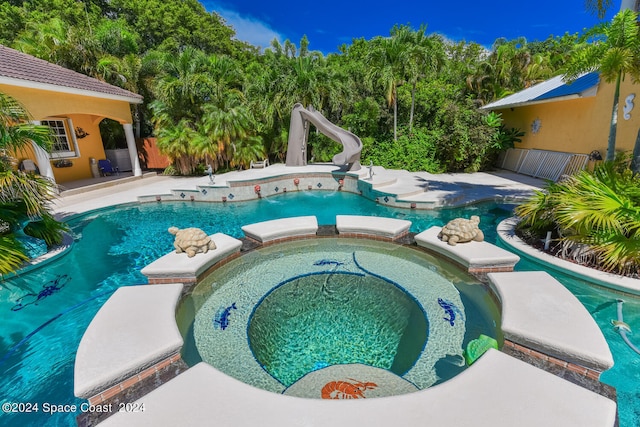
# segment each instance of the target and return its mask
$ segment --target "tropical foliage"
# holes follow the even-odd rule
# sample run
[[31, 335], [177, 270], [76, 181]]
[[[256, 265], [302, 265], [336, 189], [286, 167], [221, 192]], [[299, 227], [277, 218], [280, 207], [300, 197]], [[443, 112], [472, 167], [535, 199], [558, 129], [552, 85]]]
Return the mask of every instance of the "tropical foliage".
[[62, 241], [62, 233], [66, 227], [54, 219], [50, 210], [50, 200], [54, 190], [52, 182], [42, 177], [16, 170], [16, 160], [11, 156], [22, 153], [34, 143], [45, 149], [49, 149], [52, 142], [49, 127], [30, 124], [28, 114], [21, 105], [8, 95], [0, 93], [0, 275], [15, 271], [27, 258], [26, 250], [17, 238], [19, 234], [24, 233], [44, 240], [49, 247]]
[[615, 88], [611, 115], [610, 128], [606, 157], [606, 161], [612, 161], [615, 156], [615, 145], [617, 130], [617, 115], [621, 82], [627, 74], [636, 82], [640, 77], [640, 42], [639, 31], [637, 23], [638, 17], [634, 11], [627, 9], [617, 14], [610, 23], [603, 24], [590, 33], [596, 39], [590, 42], [586, 41], [578, 45], [566, 67], [565, 73], [568, 81], [573, 81], [585, 72], [598, 71], [604, 80], [608, 82], [615, 82]]
[[[136, 136], [156, 135], [160, 149], [172, 159], [171, 173], [201, 173], [208, 164], [215, 169], [246, 168], [251, 161], [267, 157], [276, 162], [285, 158], [290, 111], [295, 102], [312, 105], [331, 121], [352, 131], [364, 140], [363, 159], [387, 167], [438, 172], [488, 169], [499, 152], [520, 141], [522, 130], [505, 128], [501, 118], [478, 107], [566, 71], [573, 78], [584, 72], [598, 69], [606, 80], [620, 82], [625, 76], [638, 77], [640, 62], [636, 16], [629, 11], [583, 35], [568, 34], [539, 41], [497, 39], [489, 49], [472, 42], [453, 42], [426, 31], [426, 26], [395, 25], [387, 38], [355, 39], [327, 55], [310, 49], [311, 43], [305, 35], [298, 43], [274, 40], [264, 52], [238, 40], [217, 12], [207, 12], [198, 0], [19, 0], [0, 3], [0, 43], [144, 95], [145, 104], [133, 108]], [[534, 233], [555, 229], [564, 245], [586, 245], [603, 260], [603, 269], [628, 272], [638, 266], [638, 178], [607, 164], [592, 174], [586, 172], [537, 194], [519, 209], [523, 227]], [[0, 163], [0, 272], [13, 268], [23, 260], [24, 252], [14, 237], [19, 228], [52, 244], [60, 238], [60, 226], [51, 216], [48, 209], [50, 189], [49, 181], [17, 172], [6, 153], [21, 149], [28, 139], [47, 147], [47, 138], [38, 127], [27, 125], [25, 112], [3, 96], [0, 149], [6, 149]], [[309, 160], [328, 161], [340, 149], [335, 142], [316, 132], [309, 133]], [[602, 17], [613, 4], [610, 0], [586, 0], [586, 8]], [[616, 116], [612, 114], [612, 136], [606, 158], [613, 158]], [[635, 152], [635, 171], [640, 170], [640, 131]], [[100, 126], [105, 135], [112, 131], [108, 122]]]
[[[185, 174], [194, 173], [209, 164], [215, 169], [244, 168], [253, 160], [269, 157], [272, 162], [284, 160], [291, 107], [297, 102], [313, 106], [333, 122], [351, 130], [367, 141], [364, 162], [374, 160], [382, 165], [401, 164], [410, 169], [458, 171], [490, 167], [501, 127], [491, 125], [478, 107], [558, 73], [566, 61], [568, 51], [579, 36], [551, 37], [544, 41], [498, 40], [490, 50], [474, 43], [453, 43], [427, 31], [427, 26], [394, 25], [388, 37], [354, 40], [328, 55], [312, 50], [306, 35], [298, 43], [273, 41], [264, 51], [234, 39], [234, 33], [215, 12], [207, 12], [197, 0], [87, 0], [44, 0], [37, 2], [0, 2], [0, 43], [144, 95], [146, 103], [132, 107], [137, 136], [156, 135], [162, 150], [173, 159], [173, 170]], [[316, 161], [329, 161], [341, 147], [322, 135], [311, 131], [308, 153]], [[398, 157], [391, 160], [382, 155], [390, 146]], [[101, 130], [109, 136], [113, 131], [106, 122]]]
[[574, 257], [579, 254], [578, 260], [597, 265], [604, 270], [627, 275], [640, 275], [640, 177], [633, 175], [628, 168], [628, 162], [619, 159], [615, 162], [606, 162], [599, 166], [592, 172], [584, 171], [559, 183], [550, 184], [544, 192], [538, 192], [527, 202], [517, 207], [516, 212], [522, 219], [519, 225], [520, 232], [534, 239], [543, 238], [547, 231], [552, 231], [560, 243], [559, 251], [562, 255]]

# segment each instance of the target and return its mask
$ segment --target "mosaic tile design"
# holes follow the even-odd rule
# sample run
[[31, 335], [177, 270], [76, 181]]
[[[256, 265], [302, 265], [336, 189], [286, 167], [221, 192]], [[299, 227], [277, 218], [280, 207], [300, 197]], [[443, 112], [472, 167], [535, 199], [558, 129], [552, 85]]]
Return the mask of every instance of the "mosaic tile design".
[[[325, 238], [276, 244], [251, 252], [217, 270], [195, 288], [191, 296], [194, 307], [200, 307], [194, 318], [192, 344], [186, 343], [185, 348], [197, 348], [197, 357], [185, 355], [185, 360], [203, 360], [230, 376], [257, 387], [280, 393], [302, 376], [310, 372], [344, 363], [362, 363], [369, 366], [380, 366], [421, 389], [431, 386], [439, 380], [436, 364], [446, 364], [449, 377], [464, 369], [462, 345], [465, 333], [467, 317], [459, 292], [452, 281], [475, 280], [457, 270], [444, 272], [440, 263], [421, 252], [388, 243], [342, 238]], [[361, 283], [379, 283], [380, 289], [393, 289], [396, 294], [408, 296], [410, 304], [402, 303], [396, 307], [387, 294], [374, 296], [358, 290]], [[260, 306], [274, 290], [283, 288], [287, 298], [276, 300], [265, 322], [254, 324]], [[322, 308], [318, 315], [305, 312], [307, 304], [293, 298], [314, 295], [302, 300], [319, 302], [326, 298], [332, 311]], [[421, 328], [426, 338], [413, 355], [405, 350], [406, 343], [421, 342], [405, 334], [419, 334]], [[304, 336], [313, 325], [323, 337], [321, 346], [311, 345]], [[438, 299], [452, 303], [459, 309], [452, 325]], [[414, 324], [428, 312], [428, 325], [410, 332], [405, 325]], [[385, 304], [392, 306], [389, 326], [381, 326]], [[356, 359], [339, 359], [339, 348], [348, 348], [347, 354], [356, 354]], [[257, 331], [250, 336], [262, 336], [263, 342], [248, 342], [247, 333], [253, 328]], [[361, 298], [357, 310], [347, 304], [354, 296]], [[321, 321], [323, 316], [336, 318], [326, 324]], [[255, 359], [261, 351], [266, 351], [264, 358]], [[286, 330], [292, 334], [288, 339]]]

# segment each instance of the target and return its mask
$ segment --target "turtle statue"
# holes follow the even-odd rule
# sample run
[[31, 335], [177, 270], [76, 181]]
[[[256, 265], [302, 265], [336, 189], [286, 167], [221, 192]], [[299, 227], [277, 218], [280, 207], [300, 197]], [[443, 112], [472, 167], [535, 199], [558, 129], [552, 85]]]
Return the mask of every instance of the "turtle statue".
[[458, 243], [473, 241], [476, 241], [480, 242], [484, 240], [484, 235], [478, 226], [481, 219], [475, 215], [469, 219], [461, 218], [457, 218], [448, 222], [437, 236], [443, 241], [448, 243], [449, 245], [454, 246]]
[[205, 232], [198, 228], [191, 228], [179, 229], [176, 227], [169, 227], [168, 232], [176, 236], [174, 242], [174, 246], [176, 250], [176, 253], [180, 253], [185, 252], [189, 257], [193, 257], [197, 253], [206, 253], [211, 249], [215, 249], [216, 245]]

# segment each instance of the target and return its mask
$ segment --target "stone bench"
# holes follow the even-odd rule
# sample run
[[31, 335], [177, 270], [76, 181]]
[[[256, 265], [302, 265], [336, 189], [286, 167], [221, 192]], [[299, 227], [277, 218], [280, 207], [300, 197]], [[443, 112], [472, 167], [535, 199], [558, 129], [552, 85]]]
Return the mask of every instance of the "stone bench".
[[501, 326], [505, 339], [556, 358], [599, 372], [609, 369], [613, 366], [613, 359], [608, 345], [600, 329], [590, 314], [575, 296], [547, 272], [535, 271], [530, 272], [492, 273], [487, 275], [489, 282], [501, 301], [502, 309], [502, 321]]
[[[183, 340], [176, 323], [175, 310], [183, 288], [183, 284], [167, 284], [155, 286], [146, 285], [122, 287], [116, 290], [94, 317], [81, 339], [76, 355], [74, 374], [74, 394], [78, 397], [88, 399], [118, 385], [124, 381], [136, 383], [138, 374], [172, 357], [179, 359], [179, 353], [183, 345]], [[115, 387], [116, 391], [120, 391], [122, 387]]]
[[147, 277], [150, 284], [167, 283], [195, 283], [206, 273], [208, 269], [223, 260], [239, 252], [242, 245], [241, 241], [230, 236], [221, 233], [217, 233], [209, 236], [216, 245], [216, 249], [210, 250], [206, 253], [199, 253], [190, 258], [184, 253], [179, 254], [174, 251], [163, 256], [142, 269], [141, 273]]
[[459, 244], [452, 246], [442, 240], [437, 236], [443, 228], [434, 226], [416, 235], [414, 238], [418, 246], [426, 248], [450, 259], [465, 267], [471, 273], [482, 274], [490, 272], [512, 271], [515, 265], [520, 259], [518, 256], [506, 250], [487, 242], [479, 242], [473, 241]]
[[411, 227], [411, 221], [382, 217], [350, 215], [336, 215], [336, 227], [340, 235], [354, 235], [357, 237], [360, 235], [380, 237], [384, 239], [395, 240], [406, 235]]
[[348, 400], [340, 402], [328, 402], [321, 399], [302, 399], [269, 392], [243, 383], [204, 363], [200, 363], [143, 397], [137, 403], [146, 405], [143, 413], [118, 413], [104, 421], [100, 426], [185, 425], [209, 425], [214, 418], [217, 424], [239, 426], [279, 426], [284, 427], [304, 425], [328, 426], [332, 425], [407, 426], [427, 425], [468, 427], [475, 426], [510, 427], [570, 426], [591, 427], [614, 427], [616, 419], [616, 406], [615, 402], [495, 350], [491, 349], [471, 367], [454, 378], [434, 387], [412, 393], [383, 398]]
[[295, 217], [272, 220], [246, 225], [242, 227], [244, 234], [249, 238], [262, 243], [272, 242], [289, 238], [296, 237], [315, 236], [318, 230], [317, 218], [314, 216], [301, 216]]

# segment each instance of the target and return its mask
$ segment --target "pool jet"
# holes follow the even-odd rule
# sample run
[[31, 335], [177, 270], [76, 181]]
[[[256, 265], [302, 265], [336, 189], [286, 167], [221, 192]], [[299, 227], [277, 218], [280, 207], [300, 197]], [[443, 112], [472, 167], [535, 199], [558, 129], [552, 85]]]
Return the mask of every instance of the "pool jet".
[[614, 328], [620, 335], [627, 345], [638, 354], [640, 354], [640, 349], [631, 342], [627, 336], [627, 333], [631, 333], [631, 330], [628, 324], [624, 322], [622, 308], [625, 301], [621, 299], [617, 299], [617, 320], [612, 320], [611, 323], [613, 324]]

